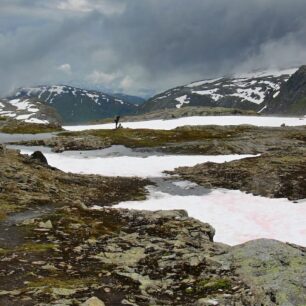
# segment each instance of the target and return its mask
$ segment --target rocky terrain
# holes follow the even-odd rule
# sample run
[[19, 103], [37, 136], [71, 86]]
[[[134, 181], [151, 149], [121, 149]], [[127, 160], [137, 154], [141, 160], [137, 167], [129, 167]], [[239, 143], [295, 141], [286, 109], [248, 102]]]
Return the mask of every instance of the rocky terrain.
[[243, 125], [239, 126], [186, 126], [177, 128], [173, 130], [126, 129], [108, 130], [89, 130], [81, 132], [63, 132], [51, 139], [29, 141], [19, 142], [19, 144], [26, 145], [43, 145], [51, 147], [56, 152], [61, 152], [67, 150], [86, 150], [104, 148], [114, 145], [123, 145], [130, 148], [136, 148], [149, 151], [152, 150], [165, 153], [186, 154], [202, 154], [206, 155], [225, 154], [256, 154], [274, 151], [287, 150], [305, 149], [306, 131], [306, 127], [281, 127], [277, 128], [259, 127], [248, 125]]
[[179, 174], [182, 178], [190, 180], [206, 187], [224, 188], [240, 190], [267, 197], [280, 198], [287, 198], [291, 200], [306, 199], [306, 154], [305, 150], [292, 149], [290, 150], [273, 153], [267, 153], [257, 157], [234, 161], [222, 164], [210, 163], [200, 164], [193, 167], [184, 167], [178, 168], [171, 174]]
[[[306, 258], [304, 249], [272, 241], [254, 241], [244, 245], [232, 247], [213, 242], [215, 231], [211, 226], [188, 217], [185, 211], [163, 211], [155, 212], [122, 210], [105, 207], [123, 200], [142, 199], [145, 195], [144, 186], [150, 182], [134, 178], [108, 178], [67, 174], [48, 166], [42, 154], [36, 153], [32, 157], [23, 156], [2, 146], [0, 154], [1, 189], [0, 196], [1, 215], [0, 264], [0, 305], [9, 305], [188, 305], [302, 305], [306, 298], [306, 291], [303, 279]], [[94, 205], [105, 206], [99, 210], [90, 209]], [[277, 279], [275, 286], [271, 279]], [[270, 267], [265, 273], [264, 266]]]
[[266, 98], [276, 96], [283, 85], [297, 69], [292, 69], [281, 71], [269, 71], [223, 77], [216, 79], [210, 79], [196, 82], [168, 90], [155, 96], [139, 107], [139, 112], [148, 112], [172, 108], [182, 108], [187, 106], [218, 107], [236, 108], [261, 112], [264, 110], [264, 102]]
[[62, 120], [61, 116], [57, 112], [54, 108], [43, 103], [35, 97], [17, 97], [19, 98], [14, 98], [0, 99], [0, 116], [7, 118], [11, 118], [18, 121], [34, 124], [61, 124]]
[[37, 99], [45, 104], [54, 108], [60, 115], [65, 123], [80, 123], [123, 114], [130, 114], [135, 112], [137, 107], [133, 104], [130, 103], [123, 98], [119, 98], [99, 91], [89, 90], [63, 85], [55, 85], [51, 86], [40, 86], [28, 88], [21, 88], [9, 99], [25, 99], [32, 98]]

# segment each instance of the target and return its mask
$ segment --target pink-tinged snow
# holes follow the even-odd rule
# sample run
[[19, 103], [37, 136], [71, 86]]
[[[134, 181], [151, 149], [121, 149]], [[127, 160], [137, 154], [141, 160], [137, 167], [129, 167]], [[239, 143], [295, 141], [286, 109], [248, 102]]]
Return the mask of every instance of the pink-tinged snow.
[[[156, 120], [133, 122], [122, 122], [123, 128], [139, 129], [143, 128], [165, 130], [169, 130], [174, 129], [178, 127], [188, 125], [192, 126], [199, 125], [217, 125], [221, 126], [228, 125], [235, 125], [248, 124], [257, 126], [280, 127], [283, 123], [289, 126], [301, 126], [306, 125], [306, 117], [299, 118], [279, 117], [251, 116], [194, 116], [192, 117], [185, 117], [176, 119], [164, 120]], [[107, 123], [109, 124], [91, 125], [65, 126], [64, 125], [64, 129], [70, 131], [80, 131], [92, 129], [114, 129], [115, 126], [114, 123]]]
[[306, 246], [306, 201], [295, 204], [286, 199], [271, 199], [252, 195], [237, 191], [219, 189], [215, 190], [208, 194], [199, 196], [184, 196], [172, 195], [158, 191], [153, 187], [149, 187], [150, 193], [149, 199], [142, 201], [137, 201], [123, 202], [115, 206], [117, 208], [123, 208], [155, 211], [160, 210], [184, 209], [188, 212], [189, 216], [210, 224], [216, 229], [215, 241], [233, 245], [240, 244], [253, 239], [262, 238], [274, 239]]
[[[182, 156], [172, 155], [162, 156], [136, 157], [123, 156], [115, 157], [86, 157], [88, 156], [76, 152], [69, 154], [69, 156], [63, 154], [49, 153], [44, 153], [48, 161], [49, 165], [53, 166], [63, 171], [67, 172], [87, 174], [96, 174], [106, 176], [121, 176], [128, 177], [133, 176], [144, 177], [158, 177], [163, 176], [163, 171], [168, 170], [173, 170], [178, 167], [185, 166], [193, 166], [199, 163], [204, 163], [209, 161], [219, 163], [227, 162], [252, 156], [248, 155], [230, 155], [208, 156]], [[21, 150], [21, 154], [32, 154], [33, 150], [25, 148]]]

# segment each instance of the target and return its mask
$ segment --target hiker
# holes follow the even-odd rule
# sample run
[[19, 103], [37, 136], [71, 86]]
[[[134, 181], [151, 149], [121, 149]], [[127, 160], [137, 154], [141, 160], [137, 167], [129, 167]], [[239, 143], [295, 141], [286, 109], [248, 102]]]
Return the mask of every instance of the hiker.
[[116, 116], [115, 120], [114, 120], [116, 127], [115, 125], [116, 130], [118, 128], [118, 124], [120, 119], [120, 116]]

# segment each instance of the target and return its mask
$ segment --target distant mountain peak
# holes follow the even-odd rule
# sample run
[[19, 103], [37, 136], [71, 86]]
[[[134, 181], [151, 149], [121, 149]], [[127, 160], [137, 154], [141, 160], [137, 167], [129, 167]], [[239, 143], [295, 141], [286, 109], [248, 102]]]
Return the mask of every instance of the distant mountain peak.
[[219, 78], [201, 80], [171, 89], [157, 95], [150, 99], [143, 105], [139, 108], [142, 112], [146, 112], [168, 108], [179, 108], [187, 106], [221, 107], [238, 108], [248, 110], [260, 110], [259, 107], [269, 96], [278, 94], [281, 87], [297, 69], [292, 69], [256, 71], [257, 72], [235, 74], [231, 76], [226, 76]]
[[65, 85], [42, 85], [31, 87], [19, 88], [11, 98], [33, 98], [42, 102], [55, 108], [62, 118], [65, 123], [81, 123], [119, 115], [133, 114], [135, 112], [136, 106], [123, 99], [125, 98], [120, 98], [95, 90], [91, 90]]

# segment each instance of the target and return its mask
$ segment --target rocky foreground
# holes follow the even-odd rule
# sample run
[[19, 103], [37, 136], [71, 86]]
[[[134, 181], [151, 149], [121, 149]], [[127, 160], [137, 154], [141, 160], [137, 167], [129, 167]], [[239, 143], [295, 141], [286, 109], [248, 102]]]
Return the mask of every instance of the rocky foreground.
[[[2, 214], [0, 224], [0, 305], [207, 305], [306, 305], [306, 251], [301, 247], [286, 244], [271, 240], [257, 240], [233, 248], [213, 241], [215, 231], [211, 226], [188, 217], [185, 211], [164, 211], [154, 212], [113, 209], [106, 206], [126, 200], [143, 199], [148, 181], [132, 178], [108, 178], [67, 174], [48, 166], [43, 156], [38, 153], [31, 157], [22, 156], [16, 152], [1, 147], [0, 156], [0, 205]], [[92, 205], [104, 206], [99, 210], [92, 210]]]

